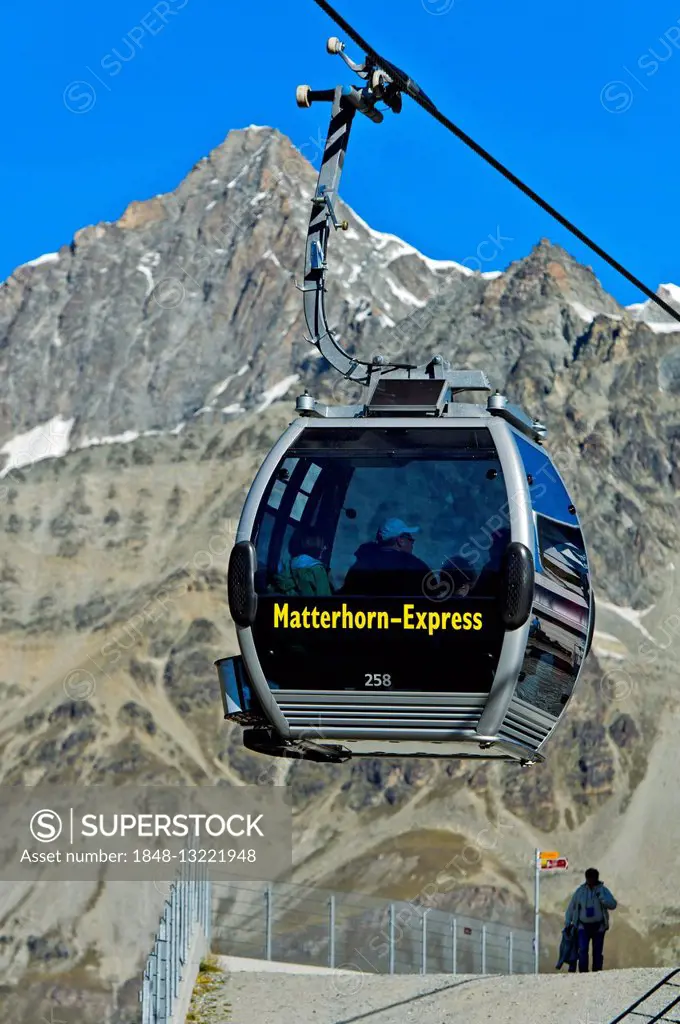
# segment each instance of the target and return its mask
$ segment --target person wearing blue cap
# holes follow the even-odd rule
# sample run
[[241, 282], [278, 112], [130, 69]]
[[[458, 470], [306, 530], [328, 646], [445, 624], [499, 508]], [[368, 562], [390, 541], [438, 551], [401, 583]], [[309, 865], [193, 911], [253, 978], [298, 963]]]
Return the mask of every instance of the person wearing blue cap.
[[413, 554], [415, 539], [420, 530], [420, 526], [409, 526], [400, 518], [392, 517], [383, 522], [377, 532], [375, 541], [362, 544], [355, 553], [355, 562], [349, 569], [342, 590], [346, 594], [397, 596], [423, 595], [423, 584], [430, 571], [426, 563]]
[[404, 521], [398, 518], [389, 518], [382, 524], [377, 532], [376, 540], [386, 545], [393, 545], [396, 550], [410, 550], [413, 546], [415, 540], [415, 536], [420, 532], [420, 526], [407, 526]]

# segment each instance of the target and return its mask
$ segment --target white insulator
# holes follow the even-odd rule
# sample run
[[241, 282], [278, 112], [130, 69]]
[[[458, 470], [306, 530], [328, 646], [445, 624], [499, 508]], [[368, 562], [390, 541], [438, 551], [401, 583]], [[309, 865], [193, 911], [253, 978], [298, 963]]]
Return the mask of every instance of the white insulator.
[[310, 85], [299, 85], [296, 90], [296, 100], [298, 107], [305, 108], [309, 108], [311, 105], [311, 101], [310, 97], [311, 89]]

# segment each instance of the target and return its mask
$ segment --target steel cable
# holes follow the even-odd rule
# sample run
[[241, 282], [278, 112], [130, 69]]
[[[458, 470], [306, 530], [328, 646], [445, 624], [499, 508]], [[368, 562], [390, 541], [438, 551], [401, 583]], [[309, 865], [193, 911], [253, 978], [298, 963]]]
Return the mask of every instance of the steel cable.
[[348, 36], [356, 45], [360, 47], [375, 65], [385, 71], [400, 89], [405, 92], [426, 111], [538, 205], [661, 308], [680, 323], [680, 313], [662, 299], [634, 275], [546, 201], [443, 114], [409, 76], [378, 54], [344, 19], [326, 0], [313, 0]]

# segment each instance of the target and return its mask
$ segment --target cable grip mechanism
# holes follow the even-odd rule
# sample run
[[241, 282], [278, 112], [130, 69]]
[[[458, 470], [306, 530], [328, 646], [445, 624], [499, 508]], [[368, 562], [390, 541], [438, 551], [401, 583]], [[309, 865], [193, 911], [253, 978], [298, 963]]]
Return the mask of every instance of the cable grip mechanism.
[[311, 201], [314, 206], [319, 207], [325, 206], [328, 210], [328, 214], [335, 229], [346, 231], [349, 227], [348, 220], [338, 221], [331, 195], [332, 190], [323, 184], [319, 186], [317, 194], [313, 197]]

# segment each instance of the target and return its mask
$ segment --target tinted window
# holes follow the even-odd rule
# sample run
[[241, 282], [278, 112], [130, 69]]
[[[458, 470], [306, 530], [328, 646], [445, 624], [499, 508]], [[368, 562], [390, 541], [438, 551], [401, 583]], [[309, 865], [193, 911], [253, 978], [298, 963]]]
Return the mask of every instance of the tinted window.
[[384, 451], [379, 454], [357, 452], [356, 439], [349, 438], [346, 452], [328, 453], [329, 431], [308, 431], [312, 434], [323, 434], [326, 454], [287, 456], [279, 466], [264, 497], [253, 538], [258, 553], [258, 589], [260, 593], [286, 589], [285, 575], [296, 569], [309, 576], [325, 571], [332, 591], [350, 593], [422, 594], [426, 576], [449, 586], [489, 586], [488, 573], [497, 571], [510, 536], [505, 483], [494, 449], [480, 448], [472, 431], [461, 431], [473, 443], [475, 458], [469, 458], [469, 449], [458, 440], [448, 448], [431, 442], [438, 431], [419, 431], [430, 446], [419, 450], [404, 444], [408, 438], [385, 439], [386, 431], [357, 431], [359, 444], [377, 438]]
[[545, 576], [571, 593], [577, 594], [588, 602], [589, 598], [588, 565], [581, 531], [577, 528], [564, 525], [537, 514], [536, 520], [541, 566], [541, 570]]
[[583, 538], [571, 500], [563, 482], [545, 452], [517, 435], [515, 439], [527, 474], [534, 516], [536, 581], [534, 604], [527, 648], [517, 688], [517, 696], [542, 711], [556, 717], [560, 714], [573, 689], [584, 657], [591, 604], [588, 564]]
[[277, 468], [263, 496], [252, 534], [258, 557], [256, 584], [259, 600], [253, 635], [263, 671], [272, 686], [287, 689], [359, 690], [378, 687], [427, 692], [489, 692], [504, 635], [495, 598], [501, 554], [509, 539], [506, 487], [489, 431], [434, 429], [401, 430], [360, 427], [356, 430], [307, 428]]
[[578, 520], [575, 511], [571, 511], [573, 504], [565, 486], [557, 470], [544, 450], [530, 442], [519, 434], [513, 433], [527, 475], [533, 510], [547, 517], [571, 525], [577, 525]]
[[435, 451], [474, 457], [478, 454], [495, 455], [495, 448], [489, 429], [445, 428], [379, 428], [375, 427], [337, 428], [317, 428], [311, 427], [304, 430], [296, 441], [291, 453], [308, 453], [313, 450], [324, 452], [341, 450], [374, 452], [387, 451], [420, 452]]

